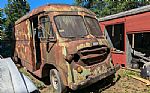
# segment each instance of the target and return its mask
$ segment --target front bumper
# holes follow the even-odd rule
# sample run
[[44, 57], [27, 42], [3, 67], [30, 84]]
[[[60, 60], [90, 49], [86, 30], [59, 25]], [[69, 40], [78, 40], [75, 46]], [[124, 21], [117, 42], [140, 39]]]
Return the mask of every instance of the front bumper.
[[89, 76], [91, 77], [89, 77], [85, 80], [81, 82], [77, 85], [73, 84], [71, 84], [71, 89], [74, 90], [81, 89], [82, 88], [90, 85], [97, 82], [98, 81], [103, 79], [115, 73], [116, 73], [116, 71], [120, 69], [120, 65], [119, 64], [115, 66], [114, 69], [110, 69], [105, 73], [99, 75], [95, 77]]

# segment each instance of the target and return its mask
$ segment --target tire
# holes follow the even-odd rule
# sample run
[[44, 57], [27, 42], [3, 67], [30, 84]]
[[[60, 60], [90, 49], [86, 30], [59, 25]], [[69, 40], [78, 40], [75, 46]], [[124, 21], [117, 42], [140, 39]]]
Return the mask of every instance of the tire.
[[62, 82], [59, 72], [55, 69], [51, 69], [50, 72], [50, 81], [53, 89], [53, 93], [64, 93], [65, 87]]

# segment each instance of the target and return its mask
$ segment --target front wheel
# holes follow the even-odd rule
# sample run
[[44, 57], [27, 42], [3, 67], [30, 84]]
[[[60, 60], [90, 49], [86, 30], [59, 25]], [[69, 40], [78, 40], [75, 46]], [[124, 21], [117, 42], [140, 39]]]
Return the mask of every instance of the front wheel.
[[65, 88], [62, 82], [59, 72], [55, 69], [51, 69], [50, 72], [50, 81], [53, 88], [53, 92], [56, 93], [63, 93], [63, 92]]

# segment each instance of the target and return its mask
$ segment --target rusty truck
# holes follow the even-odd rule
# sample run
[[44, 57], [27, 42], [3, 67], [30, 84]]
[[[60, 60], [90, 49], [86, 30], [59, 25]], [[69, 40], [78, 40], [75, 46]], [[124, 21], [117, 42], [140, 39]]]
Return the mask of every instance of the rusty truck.
[[73, 90], [85, 87], [100, 80], [110, 76], [114, 75], [116, 71], [119, 67], [119, 65], [114, 66], [112, 63], [111, 52], [112, 50], [109, 45], [107, 41], [103, 35], [100, 28], [95, 14], [89, 10], [78, 6], [67, 5], [55, 4], [49, 4], [37, 8], [33, 10], [29, 13], [17, 20], [15, 23], [14, 31], [15, 35], [15, 45], [14, 60], [20, 61], [22, 66], [26, 67], [28, 71], [32, 72], [32, 73], [40, 78], [49, 77], [49, 78], [54, 90], [58, 93], [60, 93], [68, 87]]

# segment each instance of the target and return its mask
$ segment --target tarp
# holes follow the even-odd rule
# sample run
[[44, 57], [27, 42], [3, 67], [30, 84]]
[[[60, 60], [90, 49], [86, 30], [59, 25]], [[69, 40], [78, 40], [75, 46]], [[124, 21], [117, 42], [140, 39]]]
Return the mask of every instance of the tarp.
[[0, 93], [27, 93], [32, 92], [38, 89], [36, 87], [31, 81], [32, 80], [29, 80], [26, 76], [19, 72], [17, 68], [11, 58], [7, 58], [5, 59], [0, 59]]

